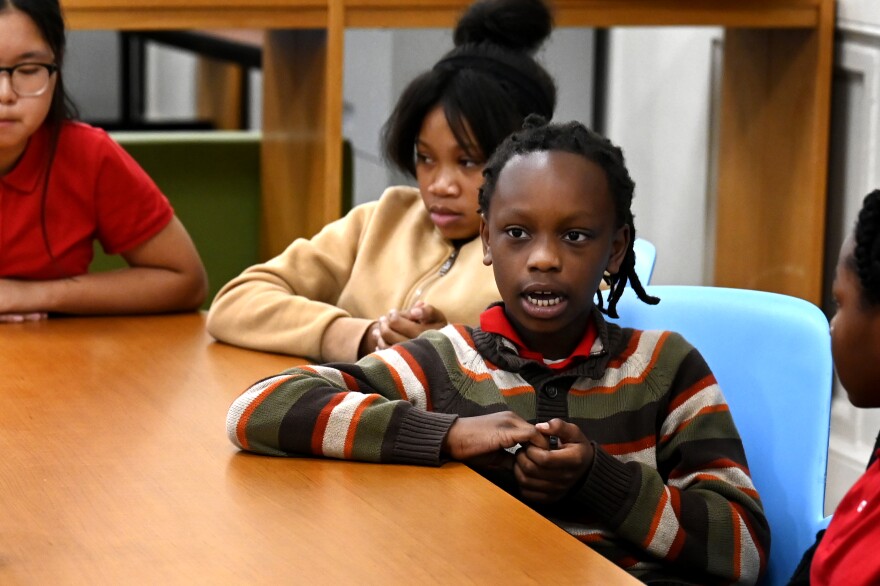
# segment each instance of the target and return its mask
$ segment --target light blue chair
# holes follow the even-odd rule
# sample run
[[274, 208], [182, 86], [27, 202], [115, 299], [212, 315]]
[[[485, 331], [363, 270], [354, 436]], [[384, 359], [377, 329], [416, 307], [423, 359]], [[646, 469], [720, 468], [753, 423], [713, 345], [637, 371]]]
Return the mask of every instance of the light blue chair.
[[656, 248], [651, 242], [642, 238], [636, 238], [633, 244], [635, 256], [635, 271], [642, 285], [649, 285], [656, 261]]
[[825, 526], [824, 503], [832, 386], [832, 362], [828, 319], [816, 306], [800, 299], [767, 292], [695, 286], [650, 286], [646, 291], [662, 300], [654, 307], [639, 302], [631, 289], [627, 289], [618, 304], [619, 325], [641, 329], [676, 330], [698, 349], [711, 367], [728, 402], [744, 444], [752, 476], [762, 499], [771, 530], [772, 541], [768, 571], [763, 584], [785, 585], [805, 550], [814, 542], [815, 533]]

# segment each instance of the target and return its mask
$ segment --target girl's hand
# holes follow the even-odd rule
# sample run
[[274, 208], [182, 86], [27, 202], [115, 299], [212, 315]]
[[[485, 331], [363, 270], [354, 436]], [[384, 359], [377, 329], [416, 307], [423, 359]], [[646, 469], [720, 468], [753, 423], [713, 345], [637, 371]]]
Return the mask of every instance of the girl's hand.
[[447, 320], [442, 312], [436, 307], [419, 300], [410, 310], [400, 313], [403, 317], [419, 324], [422, 328], [420, 333], [429, 329], [440, 329], [447, 324]]
[[595, 454], [593, 446], [577, 426], [559, 419], [554, 419], [548, 422], [536, 424], [535, 429], [543, 436], [548, 444], [550, 436], [555, 436], [559, 439], [557, 449], [549, 450], [534, 442], [517, 453], [514, 473], [524, 499], [540, 503], [550, 503], [560, 500], [581, 480], [591, 467]]
[[378, 322], [373, 322], [367, 329], [363, 336], [359, 345], [358, 354], [358, 358], [361, 358], [379, 349], [379, 341], [381, 340], [381, 336], [378, 325]]
[[435, 307], [420, 301], [408, 310], [403, 311], [391, 310], [384, 316], [380, 317], [376, 330], [378, 337], [378, 348], [383, 349], [393, 345], [416, 337], [425, 331], [444, 327], [447, 323], [446, 319], [442, 312]]
[[32, 321], [45, 318], [48, 308], [44, 299], [45, 295], [45, 287], [41, 286], [42, 282], [15, 279], [11, 278], [0, 278], [0, 323], [16, 323], [24, 321]]
[[38, 321], [48, 319], [48, 314], [44, 312], [32, 312], [30, 313], [12, 313], [0, 314], [0, 323], [19, 323], [31, 321]]

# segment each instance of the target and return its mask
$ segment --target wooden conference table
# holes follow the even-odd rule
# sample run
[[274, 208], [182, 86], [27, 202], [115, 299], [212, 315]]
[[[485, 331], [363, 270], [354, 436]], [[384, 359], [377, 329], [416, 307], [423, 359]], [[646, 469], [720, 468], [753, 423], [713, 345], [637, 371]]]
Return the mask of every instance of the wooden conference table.
[[249, 384], [296, 362], [291, 358], [242, 350], [210, 341], [201, 314], [150, 317], [53, 319], [45, 322], [3, 325], [0, 329], [0, 499], [0, 584], [320, 584], [369, 583], [634, 584], [639, 582], [460, 463], [428, 468], [257, 456], [238, 452], [226, 438], [224, 424], [227, 406]]
[[[778, 291], [820, 303], [822, 289], [834, 16], [834, 0], [552, 0], [558, 26], [725, 26], [725, 37], [717, 178], [715, 285]], [[263, 56], [264, 86], [262, 170], [263, 208], [263, 256], [278, 254], [295, 236], [309, 236], [340, 215], [341, 192], [344, 32], [347, 27], [451, 27], [470, 0], [61, 0], [70, 27], [82, 29], [195, 29], [250, 28], [266, 29]], [[660, 251], [672, 255], [686, 251]]]

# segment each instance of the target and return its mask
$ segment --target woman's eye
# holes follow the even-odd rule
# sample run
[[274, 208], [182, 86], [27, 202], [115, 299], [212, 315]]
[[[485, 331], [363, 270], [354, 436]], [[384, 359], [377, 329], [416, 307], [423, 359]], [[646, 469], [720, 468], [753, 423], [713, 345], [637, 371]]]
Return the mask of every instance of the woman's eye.
[[507, 235], [515, 239], [519, 239], [526, 238], [527, 234], [524, 229], [517, 227], [513, 227], [511, 228], [507, 228], [506, 231]]
[[482, 163], [476, 160], [472, 159], [462, 159], [458, 162], [462, 167], [469, 168], [473, 168], [477, 167], [482, 166]]
[[433, 160], [428, 154], [416, 152], [416, 162], [422, 164], [430, 164]]

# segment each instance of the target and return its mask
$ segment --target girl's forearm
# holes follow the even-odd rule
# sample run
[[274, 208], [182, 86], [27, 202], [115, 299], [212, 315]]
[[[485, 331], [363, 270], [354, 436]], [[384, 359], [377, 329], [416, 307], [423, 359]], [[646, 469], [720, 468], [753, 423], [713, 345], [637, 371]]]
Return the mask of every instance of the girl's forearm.
[[110, 314], [151, 313], [197, 309], [205, 299], [207, 287], [203, 271], [181, 271], [165, 268], [141, 267], [131, 267], [111, 272], [85, 274], [70, 278], [42, 281], [3, 280], [0, 284], [0, 313], [52, 312], [76, 314]]

